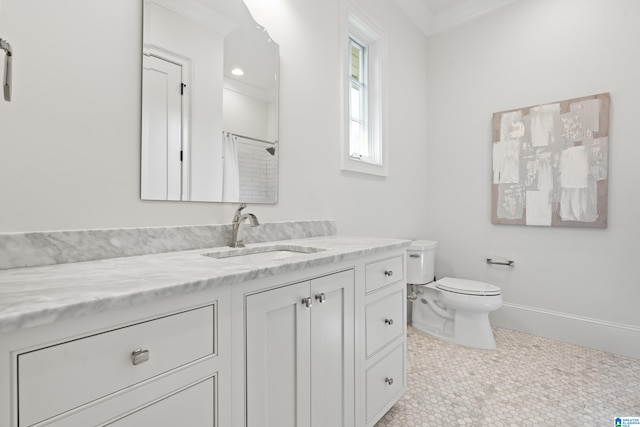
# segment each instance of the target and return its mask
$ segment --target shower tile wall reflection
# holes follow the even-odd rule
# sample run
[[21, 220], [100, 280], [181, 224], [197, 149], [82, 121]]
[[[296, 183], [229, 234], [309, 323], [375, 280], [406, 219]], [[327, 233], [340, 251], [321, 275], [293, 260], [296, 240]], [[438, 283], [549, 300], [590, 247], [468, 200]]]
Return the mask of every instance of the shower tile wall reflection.
[[247, 203], [273, 203], [277, 198], [277, 169], [278, 147], [276, 146], [264, 143], [251, 141], [238, 137], [237, 140], [237, 149], [239, 173], [240, 185], [240, 200]]

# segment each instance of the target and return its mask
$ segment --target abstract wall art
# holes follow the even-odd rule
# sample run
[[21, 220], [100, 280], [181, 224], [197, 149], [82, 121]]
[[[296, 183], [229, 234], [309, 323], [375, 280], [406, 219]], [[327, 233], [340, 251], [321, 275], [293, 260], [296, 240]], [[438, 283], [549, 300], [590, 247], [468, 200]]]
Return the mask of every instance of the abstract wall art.
[[607, 224], [608, 194], [608, 170], [610, 94], [604, 93], [595, 95], [496, 113], [493, 114], [493, 133], [492, 224], [502, 224], [605, 228]]

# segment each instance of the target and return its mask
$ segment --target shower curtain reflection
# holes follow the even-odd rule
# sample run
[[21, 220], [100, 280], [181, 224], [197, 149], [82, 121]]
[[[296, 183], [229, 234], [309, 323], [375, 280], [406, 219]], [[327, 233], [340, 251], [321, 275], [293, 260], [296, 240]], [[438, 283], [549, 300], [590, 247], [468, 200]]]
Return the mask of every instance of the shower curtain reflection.
[[[231, 202], [260, 203], [275, 203], [277, 199], [278, 166], [279, 150], [277, 141], [270, 141], [224, 131], [223, 136], [225, 152], [223, 161], [224, 165], [223, 201]], [[239, 188], [237, 193], [235, 183], [238, 182]], [[231, 197], [239, 197], [235, 201]]]
[[236, 143], [237, 137], [224, 131], [223, 136], [223, 183], [222, 202], [238, 202], [240, 199], [240, 177], [238, 160], [237, 147]]

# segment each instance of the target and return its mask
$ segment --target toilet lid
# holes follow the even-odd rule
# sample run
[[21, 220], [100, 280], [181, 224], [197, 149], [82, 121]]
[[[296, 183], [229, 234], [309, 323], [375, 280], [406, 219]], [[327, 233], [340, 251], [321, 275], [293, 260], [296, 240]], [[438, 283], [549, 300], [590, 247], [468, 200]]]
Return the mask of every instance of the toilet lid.
[[425, 240], [414, 240], [416, 241], [412, 241], [410, 245], [407, 249], [409, 250], [422, 251], [436, 248], [438, 243], [437, 241]]
[[447, 277], [437, 280], [436, 287], [441, 290], [446, 291], [470, 295], [491, 296], [500, 295], [501, 291], [499, 287], [486, 283], [477, 281], [462, 279]]

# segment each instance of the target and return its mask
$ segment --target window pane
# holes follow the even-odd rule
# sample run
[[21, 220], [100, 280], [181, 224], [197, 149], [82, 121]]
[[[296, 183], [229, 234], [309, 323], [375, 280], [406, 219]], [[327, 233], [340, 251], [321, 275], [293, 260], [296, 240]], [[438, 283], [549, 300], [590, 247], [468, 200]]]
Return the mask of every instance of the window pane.
[[359, 86], [352, 84], [350, 92], [350, 114], [352, 119], [362, 120], [361, 96], [360, 95], [361, 88]]
[[361, 127], [359, 123], [355, 121], [351, 121], [350, 128], [350, 155], [362, 155], [361, 148], [361, 133], [360, 131]]
[[350, 123], [350, 155], [354, 157], [362, 158], [366, 158], [370, 155], [369, 151], [369, 147], [367, 139], [367, 134], [364, 123], [358, 121], [352, 120]]
[[351, 78], [357, 81], [360, 81], [360, 76], [361, 50], [357, 45], [352, 42], [351, 47]]
[[350, 78], [355, 81], [361, 83], [364, 81], [364, 62], [365, 48], [361, 45], [350, 38]]
[[367, 48], [350, 38], [349, 43], [350, 54], [349, 59], [349, 117], [350, 121], [349, 128], [349, 154], [352, 158], [356, 158], [364, 160], [369, 158], [370, 152], [367, 127], [367, 87], [364, 85], [367, 78], [367, 70], [365, 66], [366, 60]]

